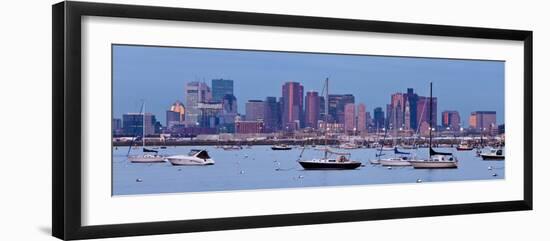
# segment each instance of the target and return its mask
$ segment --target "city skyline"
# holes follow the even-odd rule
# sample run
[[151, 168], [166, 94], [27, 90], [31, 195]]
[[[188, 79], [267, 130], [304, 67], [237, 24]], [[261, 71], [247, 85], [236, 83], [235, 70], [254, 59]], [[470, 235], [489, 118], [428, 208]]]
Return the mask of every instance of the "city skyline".
[[[504, 63], [496, 61], [457, 60], [393, 57], [337, 55], [226, 50], [125, 46], [113, 46], [114, 62], [113, 77], [114, 118], [119, 118], [125, 113], [138, 111], [143, 98], [147, 103], [147, 112], [152, 112], [161, 123], [165, 123], [164, 111], [168, 110], [175, 101], [185, 102], [185, 90], [187, 83], [194, 81], [188, 78], [193, 73], [204, 76], [206, 66], [213, 74], [225, 68], [228, 74], [221, 74], [201, 80], [211, 87], [212, 79], [230, 79], [234, 84], [234, 94], [237, 99], [239, 113], [244, 114], [245, 106], [249, 100], [264, 100], [269, 96], [278, 98], [282, 96], [281, 89], [287, 82], [295, 82], [301, 86], [301, 98], [305, 98], [308, 91], [321, 92], [322, 82], [328, 75], [331, 79], [330, 94], [353, 94], [356, 104], [362, 103], [366, 105], [366, 111], [374, 115], [374, 109], [380, 106], [385, 113], [391, 95], [397, 92], [406, 93], [408, 88], [413, 88], [418, 95], [428, 96], [428, 81], [413, 81], [422, 77], [439, 76], [438, 80], [432, 80], [435, 86], [434, 97], [439, 97], [436, 116], [439, 120], [439, 114], [446, 110], [458, 110], [462, 126], [467, 126], [470, 113], [483, 110], [496, 111], [497, 124], [503, 124], [504, 108]], [[323, 78], [319, 72], [346, 73], [344, 80], [327, 74]], [[273, 79], [292, 74], [303, 77], [277, 80]], [[241, 72], [236, 75], [235, 69], [227, 69], [234, 65], [240, 66], [245, 64], [249, 67], [236, 68]], [[334, 70], [316, 71], [311, 70], [328, 66]], [[466, 80], [460, 82], [457, 90], [455, 81], [459, 77]], [[305, 99], [301, 99], [295, 106], [305, 106]], [[200, 66], [205, 61], [211, 61], [205, 66]], [[263, 76], [266, 81], [259, 80], [258, 76]], [[468, 87], [461, 94], [460, 88]], [[188, 65], [190, 70], [181, 70]], [[363, 75], [371, 71], [374, 75]], [[359, 84], [361, 91], [356, 91]], [[264, 87], [256, 87], [259, 83]], [[234, 64], [231, 59], [239, 63]], [[466, 104], [477, 103], [472, 106]], [[264, 74], [259, 75], [258, 70]]]

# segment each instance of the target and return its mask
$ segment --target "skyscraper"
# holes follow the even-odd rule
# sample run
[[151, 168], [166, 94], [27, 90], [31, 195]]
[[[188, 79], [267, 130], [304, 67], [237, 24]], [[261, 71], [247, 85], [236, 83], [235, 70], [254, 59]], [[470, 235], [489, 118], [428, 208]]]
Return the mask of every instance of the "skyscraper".
[[358, 131], [363, 134], [365, 134], [367, 129], [367, 115], [366, 108], [365, 104], [361, 103], [357, 106], [357, 131]]
[[418, 127], [417, 118], [417, 107], [418, 95], [414, 92], [413, 88], [408, 88], [406, 93], [405, 96], [406, 105], [410, 106], [409, 107], [409, 118], [410, 123], [409, 126], [410, 128], [416, 130]]
[[155, 134], [155, 129], [156, 119], [154, 115], [150, 113], [128, 113], [123, 115], [122, 121], [123, 123], [123, 131], [125, 135], [132, 136], [142, 136], [145, 130], [145, 136], [151, 135]]
[[178, 124], [182, 124], [185, 119], [185, 108], [184, 106], [181, 102], [177, 101], [173, 104], [172, 104], [168, 111], [166, 113], [166, 127], [170, 128], [173, 125]]
[[328, 96], [329, 106], [329, 122], [333, 122], [344, 123], [344, 119], [345, 105], [351, 103], [355, 104], [355, 99], [353, 95], [351, 94], [334, 94]]
[[236, 97], [232, 94], [226, 94], [222, 99], [222, 108], [220, 116], [220, 122], [221, 126], [220, 131], [225, 132], [233, 133], [235, 131], [234, 128], [235, 118], [237, 117], [238, 113], [238, 108], [237, 101]]
[[308, 92], [307, 91], [305, 102], [305, 125], [306, 127], [317, 128], [317, 124], [320, 116], [320, 99], [318, 93], [319, 92], [312, 91]]
[[266, 97], [265, 104], [265, 115], [264, 113], [265, 118], [264, 123], [266, 133], [267, 132], [274, 132], [280, 129], [280, 115], [281, 117], [280, 105], [277, 101], [277, 97]]
[[442, 127], [445, 128], [449, 128], [454, 131], [460, 130], [460, 116], [458, 112], [456, 111], [443, 111], [442, 114]]
[[212, 79], [211, 84], [212, 82], [212, 100], [218, 102], [222, 102], [223, 97], [228, 94], [233, 95], [233, 84], [234, 86], [233, 80], [223, 79]]
[[204, 83], [195, 81], [187, 83], [185, 90], [186, 94], [186, 105], [187, 109], [186, 120], [185, 122], [189, 125], [197, 125], [198, 121], [198, 117], [200, 113], [198, 109], [198, 103], [205, 103], [210, 101], [212, 97], [211, 91], [209, 87]]
[[384, 112], [382, 108], [380, 107], [376, 107], [374, 110], [374, 127], [378, 129], [381, 129], [385, 127], [385, 121]]
[[344, 129], [346, 132], [353, 131], [355, 127], [356, 128], [355, 124], [356, 120], [355, 109], [355, 104], [351, 103], [349, 103], [344, 106]]
[[[417, 104], [417, 122], [419, 126], [423, 121], [430, 125], [430, 107], [429, 105], [430, 101], [430, 97], [427, 97], [419, 96]], [[432, 97], [432, 122], [430, 126], [432, 126], [432, 128], [436, 128], [437, 122], [437, 97]]]
[[496, 112], [494, 111], [476, 111], [471, 113], [470, 120], [470, 127], [476, 129], [480, 131], [489, 131], [498, 128], [496, 121]]
[[258, 120], [264, 121], [265, 119], [265, 105], [264, 101], [260, 100], [249, 100], [245, 105], [246, 117], [246, 121], [260, 121]]
[[284, 127], [293, 130], [299, 128], [303, 125], [303, 87], [300, 83], [296, 82], [287, 82], [282, 86], [283, 108], [282, 119], [282, 123]]
[[392, 117], [390, 121], [390, 123], [391, 127], [397, 129], [404, 128], [404, 97], [402, 93], [395, 93], [391, 95], [391, 109]]

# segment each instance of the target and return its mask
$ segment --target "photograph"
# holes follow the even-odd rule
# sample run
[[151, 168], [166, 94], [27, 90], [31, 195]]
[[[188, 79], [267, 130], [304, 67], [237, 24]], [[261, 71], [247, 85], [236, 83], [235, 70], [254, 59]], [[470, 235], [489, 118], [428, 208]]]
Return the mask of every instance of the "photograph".
[[127, 195], [324, 187], [338, 187], [356, 185], [404, 184], [455, 181], [505, 180], [505, 149], [504, 91], [505, 61], [496, 60], [431, 58], [418, 56], [387, 56], [331, 53], [289, 52], [280, 51], [112, 44], [112, 196]]

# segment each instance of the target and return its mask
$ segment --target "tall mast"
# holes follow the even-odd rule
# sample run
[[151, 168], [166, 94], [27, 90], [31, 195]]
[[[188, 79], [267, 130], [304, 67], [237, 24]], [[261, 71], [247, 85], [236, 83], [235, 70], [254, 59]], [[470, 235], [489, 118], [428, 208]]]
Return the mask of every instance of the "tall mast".
[[326, 77], [325, 84], [325, 156], [325, 160], [328, 156], [328, 149], [327, 145], [328, 137], [328, 108], [329, 106], [328, 101], [329, 103], [328, 94], [328, 83], [329, 79], [327, 78]]
[[432, 154], [431, 150], [432, 146], [432, 120], [432, 106], [433, 108], [432, 99], [432, 82], [430, 82], [430, 97], [429, 104], [430, 102], [429, 109], [429, 116], [430, 114], [429, 121], [430, 121], [429, 126], [429, 144], [430, 152], [429, 150], [430, 156], [430, 160], [431, 158], [431, 154]]

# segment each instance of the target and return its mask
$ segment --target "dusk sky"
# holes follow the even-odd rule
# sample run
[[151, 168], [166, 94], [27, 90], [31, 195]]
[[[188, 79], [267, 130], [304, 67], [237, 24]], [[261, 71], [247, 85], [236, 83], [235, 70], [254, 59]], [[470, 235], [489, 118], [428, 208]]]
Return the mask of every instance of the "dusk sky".
[[185, 83], [193, 81], [203, 81], [211, 86], [211, 79], [221, 78], [234, 80], [234, 94], [237, 98], [239, 113], [244, 114], [246, 101], [252, 99], [264, 100], [266, 96], [280, 97], [283, 83], [289, 81], [300, 82], [304, 87], [304, 92], [312, 90], [321, 92], [326, 76], [330, 79], [329, 94], [353, 94], [357, 103], [364, 103], [371, 114], [375, 106], [384, 108], [390, 101], [390, 94], [397, 92], [406, 92], [406, 88], [413, 88], [418, 95], [429, 96], [429, 81], [434, 83], [433, 95], [438, 98], [438, 124], [440, 124], [441, 112], [445, 110], [459, 110], [462, 124], [467, 126], [467, 122], [470, 112], [481, 110], [497, 111], [497, 124], [504, 123], [504, 73], [505, 63], [501, 61], [457, 60], [444, 59], [346, 55], [279, 52], [160, 47], [131, 46], [115, 45], [113, 49], [113, 110], [114, 118], [121, 118], [123, 113], [138, 112], [143, 99], [146, 103], [146, 111], [155, 114], [158, 120], [164, 125], [165, 121], [165, 112], [177, 99], [185, 104]]

